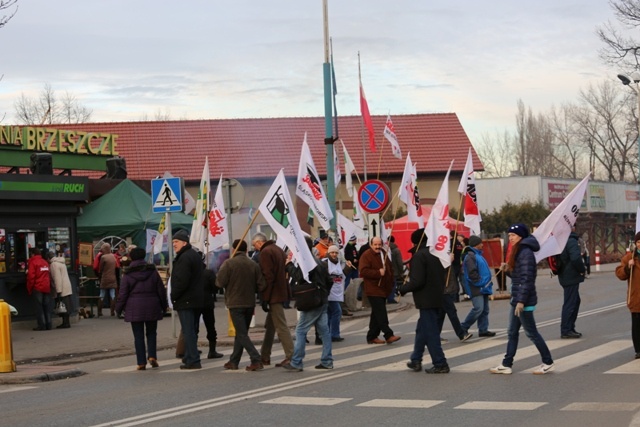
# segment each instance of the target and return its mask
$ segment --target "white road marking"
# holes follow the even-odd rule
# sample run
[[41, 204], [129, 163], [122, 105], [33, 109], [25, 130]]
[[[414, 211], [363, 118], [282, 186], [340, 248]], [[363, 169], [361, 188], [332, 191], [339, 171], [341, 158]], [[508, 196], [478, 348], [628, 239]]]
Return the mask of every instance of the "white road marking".
[[615, 368], [605, 372], [605, 374], [640, 374], [640, 359], [634, 359], [634, 360]]
[[[597, 360], [602, 359], [608, 356], [632, 347], [632, 343], [627, 340], [614, 340], [602, 345], [588, 349], [560, 359], [555, 360], [555, 367], [554, 372], [565, 372], [579, 366], [585, 365]], [[539, 366], [539, 365], [525, 371], [524, 372], [530, 373]]]
[[587, 411], [598, 412], [613, 411], [611, 412], [628, 411], [636, 411], [640, 407], [640, 403], [624, 402], [574, 402], [560, 409], [563, 411], [578, 411], [583, 412]]
[[512, 410], [531, 411], [539, 408], [547, 404], [549, 402], [508, 402], [486, 401], [470, 401], [472, 402], [467, 402], [454, 408], [455, 409], [487, 410]]
[[283, 396], [277, 398], [260, 402], [261, 403], [275, 404], [294, 405], [301, 405], [324, 406], [331, 406], [352, 400], [352, 398], [335, 398], [327, 397], [329, 398], [307, 397]]
[[421, 409], [430, 408], [443, 403], [446, 401], [440, 400], [421, 400], [399, 399], [375, 399], [357, 405], [355, 406], [364, 407], [393, 408], [419, 408]]
[[26, 390], [38, 388], [35, 386], [2, 386], [4, 387], [0, 387], [0, 393], [5, 393], [21, 391]]

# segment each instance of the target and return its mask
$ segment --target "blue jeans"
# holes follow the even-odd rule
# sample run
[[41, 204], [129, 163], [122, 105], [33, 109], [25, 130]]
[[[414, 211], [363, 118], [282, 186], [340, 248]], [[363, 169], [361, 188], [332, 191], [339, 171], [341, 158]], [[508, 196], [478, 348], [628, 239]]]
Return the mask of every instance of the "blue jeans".
[[296, 338], [293, 355], [290, 361], [291, 366], [298, 368], [303, 368], [303, 360], [305, 356], [306, 336], [311, 327], [315, 325], [322, 342], [322, 346], [321, 365], [328, 367], [333, 367], [333, 363], [331, 337], [328, 326], [328, 318], [327, 314], [328, 304], [324, 304], [320, 307], [309, 311], [300, 312], [300, 316], [295, 330]]
[[[147, 361], [147, 357], [157, 359], [157, 353], [156, 347], [157, 337], [157, 321], [149, 321], [131, 322], [131, 327], [133, 332], [137, 363], [139, 365], [146, 365]], [[145, 345], [145, 328], [146, 330], [146, 348]]]
[[549, 365], [553, 363], [553, 359], [545, 341], [539, 333], [536, 326], [533, 311], [523, 311], [519, 317], [515, 316], [515, 307], [511, 306], [509, 312], [508, 340], [507, 347], [507, 351], [503, 360], [502, 365], [506, 367], [512, 367], [515, 354], [517, 350], [519, 338], [519, 332], [521, 325], [524, 330], [525, 334], [537, 348], [540, 354], [543, 363]]
[[36, 307], [36, 318], [38, 327], [42, 329], [52, 329], [51, 308], [51, 300], [50, 293], [45, 293], [33, 290], [32, 294], [34, 298]]
[[488, 331], [489, 323], [488, 319], [489, 311], [489, 295], [477, 295], [479, 296], [472, 297], [471, 300], [473, 307], [461, 325], [466, 333], [469, 329], [477, 320], [479, 333], [483, 333]]
[[331, 338], [340, 338], [340, 323], [342, 312], [341, 303], [338, 301], [329, 301], [327, 313], [328, 317], [328, 324]]
[[563, 286], [564, 296], [564, 300], [561, 315], [561, 335], [565, 335], [575, 330], [575, 324], [578, 314], [581, 301], [579, 293], [579, 283], [567, 286]]
[[200, 311], [200, 309], [182, 309], [177, 310], [181, 325], [182, 333], [184, 338], [185, 350], [183, 360], [186, 365], [191, 365], [199, 363], [201, 362], [197, 347], [198, 333], [198, 326]]
[[443, 352], [440, 340], [440, 325], [444, 318], [444, 311], [440, 309], [431, 308], [429, 309], [420, 309], [420, 316], [417, 323], [414, 345], [414, 349], [409, 360], [416, 362], [422, 362], [425, 346], [426, 346], [429, 352], [433, 365], [439, 367], [447, 365], [447, 361]]
[[355, 269], [353, 269], [346, 275], [345, 280], [344, 289], [346, 290], [351, 280], [359, 277], [358, 271], [357, 268]]

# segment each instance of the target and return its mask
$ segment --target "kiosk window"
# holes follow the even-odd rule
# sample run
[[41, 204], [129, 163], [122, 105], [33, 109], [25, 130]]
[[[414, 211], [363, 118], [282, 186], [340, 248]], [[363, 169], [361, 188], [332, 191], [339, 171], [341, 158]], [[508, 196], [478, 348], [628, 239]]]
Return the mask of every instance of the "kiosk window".
[[34, 247], [45, 248], [46, 231], [25, 230], [11, 231], [7, 229], [0, 229], [0, 273], [25, 272], [29, 255], [28, 252], [29, 248]]
[[68, 268], [71, 266], [70, 237], [70, 229], [67, 227], [52, 227], [48, 229], [48, 233], [47, 250], [54, 253], [57, 256], [63, 256], [65, 259], [65, 263]]

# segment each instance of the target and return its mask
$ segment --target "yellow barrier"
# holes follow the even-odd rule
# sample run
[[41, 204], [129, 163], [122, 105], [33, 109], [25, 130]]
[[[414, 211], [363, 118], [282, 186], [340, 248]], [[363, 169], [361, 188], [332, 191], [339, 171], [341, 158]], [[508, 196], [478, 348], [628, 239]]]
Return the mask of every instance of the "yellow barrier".
[[0, 299], [0, 373], [15, 372], [16, 370], [16, 366], [12, 356], [11, 322], [11, 315], [9, 307], [7, 303]]
[[228, 320], [228, 336], [230, 337], [234, 337], [236, 336], [236, 332], [230, 313], [230, 312], [227, 308]]

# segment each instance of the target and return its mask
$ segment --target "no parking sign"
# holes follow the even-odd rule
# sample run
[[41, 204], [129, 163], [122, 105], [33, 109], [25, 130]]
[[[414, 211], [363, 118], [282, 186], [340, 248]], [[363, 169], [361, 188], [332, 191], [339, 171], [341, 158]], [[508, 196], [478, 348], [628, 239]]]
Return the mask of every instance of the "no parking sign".
[[381, 181], [372, 179], [364, 182], [361, 186], [358, 192], [358, 200], [363, 210], [369, 213], [378, 213], [385, 209], [389, 202], [389, 190], [386, 184]]

